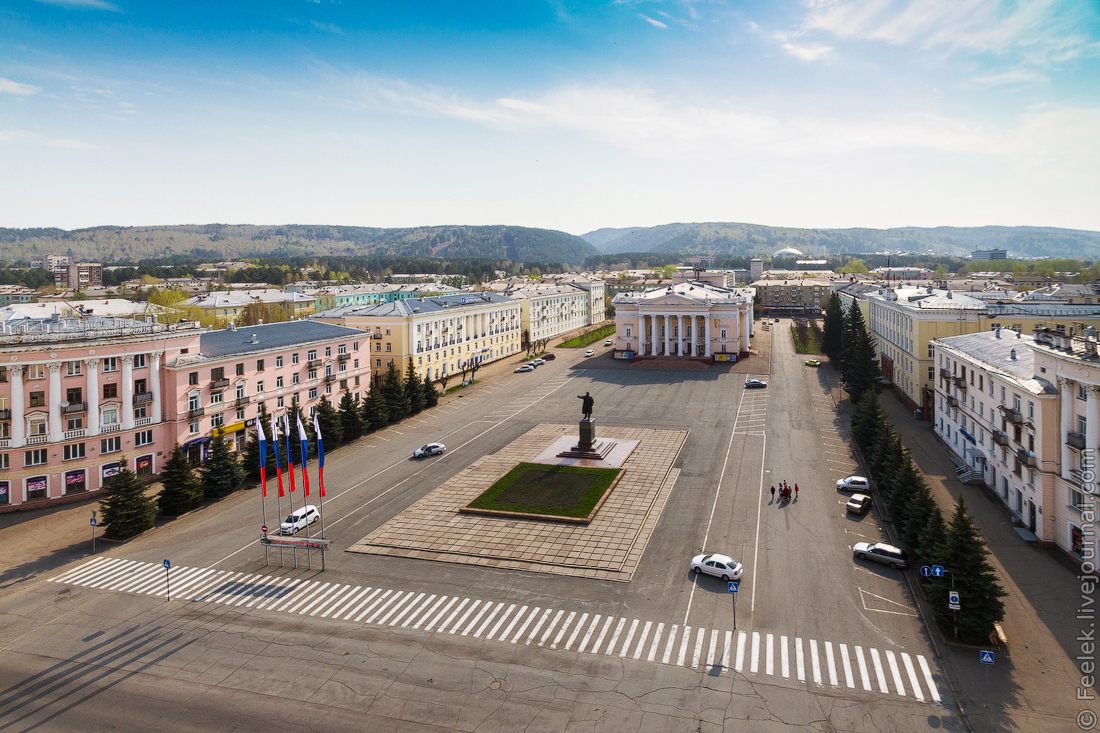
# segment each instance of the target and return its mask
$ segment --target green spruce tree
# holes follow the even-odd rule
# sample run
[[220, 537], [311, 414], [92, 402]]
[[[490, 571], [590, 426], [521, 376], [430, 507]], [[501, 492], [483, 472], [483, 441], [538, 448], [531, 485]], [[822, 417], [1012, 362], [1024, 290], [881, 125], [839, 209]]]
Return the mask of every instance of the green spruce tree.
[[408, 416], [410, 407], [408, 397], [405, 393], [404, 385], [395, 363], [391, 360], [383, 382], [382, 390], [389, 412], [389, 422], [394, 423], [398, 422]]
[[434, 385], [430, 380], [425, 380], [422, 384], [424, 399], [424, 405], [426, 409], [436, 407], [439, 402], [439, 394]]
[[896, 525], [898, 530], [902, 546], [914, 556], [917, 561], [923, 562], [928, 558], [924, 558], [920, 539], [934, 511], [939, 510], [926, 482], [910, 459], [908, 466], [912, 467], [913, 475], [906, 474], [904, 479], [912, 485], [911, 497], [904, 520]]
[[102, 521], [105, 528], [104, 535], [109, 538], [121, 540], [133, 537], [153, 527], [155, 523], [156, 513], [156, 502], [151, 498], [146, 496], [146, 484], [128, 468], [124, 457], [120, 462], [119, 471], [109, 482], [105, 498], [101, 501]]
[[343, 438], [344, 443], [353, 442], [363, 435], [364, 429], [360, 404], [354, 399], [349, 391], [345, 390], [341, 396], [338, 413], [340, 418]]
[[236, 456], [231, 453], [224, 437], [219, 436], [212, 439], [210, 453], [201, 468], [201, 480], [204, 497], [208, 499], [217, 499], [228, 495], [239, 488], [244, 478], [244, 472]]
[[342, 423], [338, 413], [326, 396], [322, 395], [321, 399], [317, 406], [317, 422], [321, 432], [322, 439], [330, 451], [342, 443], [343, 436]]
[[843, 343], [843, 331], [845, 327], [843, 309], [839, 296], [834, 290], [828, 298], [826, 304], [824, 321], [822, 350], [832, 360], [836, 362], [840, 355]]
[[866, 452], [873, 446], [875, 438], [888, 423], [883, 412], [876, 392], [872, 391], [865, 394], [857, 404], [852, 416], [851, 425], [852, 436], [860, 447]]
[[193, 473], [191, 463], [180, 445], [176, 444], [161, 474], [162, 489], [157, 498], [158, 509], [161, 514], [172, 516], [178, 516], [201, 506], [203, 499], [202, 485]]
[[405, 393], [408, 397], [410, 408], [410, 414], [416, 414], [423, 410], [425, 406], [425, 399], [421, 380], [413, 365], [411, 358], [407, 368], [404, 383], [404, 389]]
[[380, 387], [372, 386], [363, 405], [363, 421], [368, 428], [373, 431], [385, 428], [389, 423], [389, 410]]
[[926, 564], [942, 564], [942, 555], [946, 538], [946, 524], [941, 509], [937, 504], [931, 512], [925, 525], [918, 538], [919, 555]]
[[878, 379], [881, 375], [874, 340], [866, 328], [858, 301], [853, 301], [848, 311], [847, 324], [847, 338], [845, 344], [844, 368], [842, 376], [844, 384], [853, 402], [857, 404], [867, 390], [878, 390]]

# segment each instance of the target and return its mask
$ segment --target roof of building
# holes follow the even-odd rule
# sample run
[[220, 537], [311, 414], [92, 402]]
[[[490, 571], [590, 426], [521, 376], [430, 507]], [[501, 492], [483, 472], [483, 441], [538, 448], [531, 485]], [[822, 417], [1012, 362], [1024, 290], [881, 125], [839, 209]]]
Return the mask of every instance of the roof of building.
[[783, 248], [773, 253], [773, 257], [792, 256], [806, 256], [803, 252], [795, 248], [791, 247], [786, 247], [788, 248]]
[[380, 304], [347, 305], [334, 308], [310, 316], [319, 319], [350, 317], [407, 317], [416, 313], [421, 314], [455, 309], [459, 310], [476, 306], [482, 306], [488, 303], [502, 304], [516, 304], [515, 300], [500, 294], [491, 292], [479, 292], [465, 294], [445, 295], [422, 298], [412, 298]]
[[547, 283], [529, 282], [527, 283], [510, 283], [500, 292], [512, 298], [530, 300], [538, 298], [561, 296], [582, 296], [587, 298], [587, 292], [581, 288], [568, 283]]
[[643, 305], [646, 301], [657, 300], [670, 294], [674, 294], [692, 300], [704, 303], [752, 302], [755, 292], [752, 288], [727, 288], [696, 280], [679, 282], [667, 286], [649, 289], [641, 292], [619, 292], [612, 301], [614, 304], [635, 305]]
[[1013, 379], [1034, 394], [1057, 394], [1057, 389], [1047, 380], [1036, 376], [1033, 347], [1035, 340], [1032, 336], [1005, 329], [993, 330], [938, 339], [933, 342], [964, 355], [980, 363], [988, 370]]
[[11, 304], [0, 309], [0, 322], [7, 322], [24, 319], [41, 319], [56, 315], [61, 317], [94, 315], [95, 316], [132, 318], [138, 316], [143, 317], [164, 312], [164, 308], [144, 302], [116, 299], [60, 300], [45, 302]]
[[232, 291], [214, 291], [186, 299], [181, 305], [203, 308], [238, 307], [257, 302], [268, 303], [306, 303], [313, 302], [315, 298], [301, 293], [266, 288], [262, 289], [248, 289]]
[[293, 321], [207, 331], [200, 336], [200, 355], [209, 359], [289, 347], [321, 341], [329, 341], [344, 338], [366, 338], [370, 335], [360, 330], [332, 324], [307, 320]]
[[985, 310], [988, 306], [985, 302], [962, 293], [928, 287], [920, 287], [902, 286], [893, 288], [881, 286], [878, 290], [866, 293], [866, 297], [877, 300], [895, 303], [900, 307], [906, 307], [924, 310]]

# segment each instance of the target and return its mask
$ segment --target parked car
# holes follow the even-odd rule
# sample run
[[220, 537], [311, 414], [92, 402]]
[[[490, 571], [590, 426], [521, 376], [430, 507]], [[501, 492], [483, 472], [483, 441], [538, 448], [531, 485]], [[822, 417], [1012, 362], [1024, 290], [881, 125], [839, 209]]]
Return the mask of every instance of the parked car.
[[819, 367], [822, 363], [818, 360], [815, 359], [805, 360], [805, 365], [813, 367]]
[[594, 351], [593, 349], [589, 349], [585, 351], [584, 356], [586, 357], [590, 357], [594, 355]]
[[312, 505], [307, 505], [292, 512], [280, 525], [279, 532], [282, 535], [293, 535], [298, 531], [319, 520], [320, 516], [316, 506]]
[[537, 367], [545, 364], [545, 360], [542, 358], [536, 358], [529, 362], [532, 366]]
[[780, 319], [779, 318], [775, 318], [774, 321], [776, 323], [780, 323]]
[[413, 458], [422, 458], [441, 454], [446, 450], [446, 446], [441, 443], [429, 443], [415, 450], [413, 454]]
[[552, 352], [549, 352], [544, 354], [541, 358], [547, 361], [556, 359], [556, 354]]
[[871, 560], [887, 565], [893, 569], [904, 568], [908, 567], [908, 557], [904, 551], [896, 547], [882, 543], [870, 543], [863, 542], [854, 544], [853, 549], [854, 557], [860, 560]]
[[862, 515], [867, 513], [871, 507], [872, 501], [870, 496], [863, 494], [853, 494], [846, 504], [846, 509], [848, 513]]
[[865, 492], [869, 490], [869, 480], [865, 477], [857, 475], [852, 475], [836, 481], [836, 488], [840, 491], [846, 491]]
[[526, 364], [519, 367], [514, 370], [515, 373], [528, 372], [533, 372], [535, 369], [535, 367], [528, 364]]
[[691, 569], [696, 573], [702, 573], [721, 578], [725, 582], [740, 579], [743, 571], [743, 565], [735, 561], [730, 556], [719, 554], [700, 554], [691, 559]]
[[612, 339], [608, 339], [603, 343], [604, 347], [608, 347], [612, 346], [613, 342]]
[[746, 389], [757, 388], [767, 388], [767, 382], [763, 380], [753, 379], [747, 379], [744, 385]]

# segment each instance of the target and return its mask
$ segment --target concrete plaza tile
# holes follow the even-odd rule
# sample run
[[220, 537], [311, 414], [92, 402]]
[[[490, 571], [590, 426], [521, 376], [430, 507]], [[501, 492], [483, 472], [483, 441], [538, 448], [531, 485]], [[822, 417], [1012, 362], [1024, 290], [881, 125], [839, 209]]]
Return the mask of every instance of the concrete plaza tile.
[[348, 551], [444, 561], [622, 581], [629, 581], [653, 532], [680, 470], [672, 467], [686, 439], [686, 431], [607, 427], [600, 430], [600, 438], [639, 441], [623, 465], [624, 475], [589, 525], [575, 525], [550, 521], [482, 516], [457, 512], [520, 462], [532, 461], [558, 439], [574, 430], [573, 426], [539, 424], [495, 454], [484, 456], [350, 547]]

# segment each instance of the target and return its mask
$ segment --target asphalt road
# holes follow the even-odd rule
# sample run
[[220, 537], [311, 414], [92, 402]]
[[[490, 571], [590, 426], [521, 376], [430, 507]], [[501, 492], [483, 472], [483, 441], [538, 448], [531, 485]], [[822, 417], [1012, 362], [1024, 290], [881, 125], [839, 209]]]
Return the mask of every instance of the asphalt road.
[[[261, 727], [273, 730], [742, 730], [749, 719], [755, 730], [959, 730], [948, 692], [900, 572], [852, 561], [851, 543], [885, 537], [874, 514], [849, 519], [833, 483], [856, 467], [832, 400], [838, 391], [831, 368], [806, 368], [781, 327], [771, 348], [767, 390], [742, 389], [752, 362], [700, 371], [642, 370], [611, 361], [604, 348], [589, 360], [567, 350], [532, 374], [498, 372], [443, 406], [326, 456], [326, 533], [335, 545], [324, 571], [265, 566], [257, 538], [262, 518], [259, 490], [247, 491], [106, 552], [110, 558], [231, 571], [285, 583], [297, 579], [391, 589], [421, 596], [472, 597], [489, 605], [546, 608], [539, 626], [569, 614], [643, 620], [646, 634], [686, 626], [715, 632], [721, 657], [723, 633], [746, 633], [743, 671], [685, 665], [660, 664], [661, 648], [621, 654], [588, 654], [534, 643], [489, 641], [474, 633], [444, 633], [346, 621], [314, 616], [28, 580], [0, 599], [5, 636], [0, 657], [0, 730], [249, 730]], [[593, 393], [598, 424], [688, 429], [677, 482], [632, 582], [624, 583], [339, 552], [483, 455], [497, 451], [538, 423], [571, 423], [580, 417], [578, 394]], [[929, 659], [944, 705], [915, 698], [903, 667], [904, 696], [891, 679], [887, 694], [844, 668], [857, 647], [885, 655], [906, 653]], [[692, 577], [687, 561], [702, 550], [729, 553], [746, 564], [733, 621], [733, 599], [719, 579]], [[799, 500], [783, 507], [771, 502], [769, 485], [785, 479], [800, 486]], [[794, 672], [795, 639], [815, 644], [812, 674], [808, 647], [804, 682]], [[431, 440], [447, 443], [445, 456], [412, 461], [413, 449]], [[708, 659], [705, 639], [686, 637], [679, 655]], [[771, 643], [790, 646], [790, 674], [781, 675], [778, 645], [772, 671]], [[277, 524], [273, 491], [268, 491], [267, 524]]]

